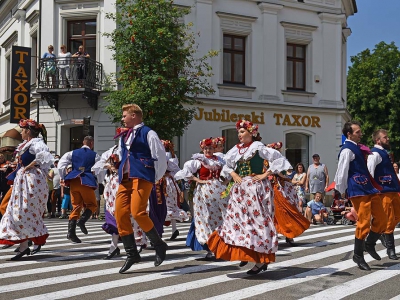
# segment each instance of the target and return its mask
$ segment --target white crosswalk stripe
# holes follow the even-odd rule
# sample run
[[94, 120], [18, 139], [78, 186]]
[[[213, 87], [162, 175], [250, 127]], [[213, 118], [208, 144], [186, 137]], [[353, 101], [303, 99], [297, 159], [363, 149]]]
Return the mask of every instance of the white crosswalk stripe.
[[[205, 252], [194, 252], [184, 245], [190, 223], [178, 223], [179, 237], [174, 241], [168, 240], [172, 233], [171, 227], [166, 227], [163, 236], [169, 246], [166, 259], [160, 267], [154, 268], [154, 250], [144, 250], [141, 254], [142, 262], [134, 265], [125, 275], [118, 273], [125, 259], [125, 252], [121, 243], [121, 255], [109, 260], [103, 260], [109, 249], [110, 236], [101, 229], [102, 222], [92, 220], [87, 223], [89, 235], [83, 235], [78, 228], [77, 233], [82, 240], [82, 244], [74, 244], [66, 239], [67, 226], [68, 220], [45, 220], [50, 234], [48, 241], [37, 254], [14, 261], [8, 260], [14, 256], [14, 247], [0, 250], [0, 299], [65, 299], [84, 295], [91, 299], [240, 299], [251, 298], [272, 299], [279, 293], [278, 299], [340, 299], [362, 295], [371, 287], [389, 284], [393, 280], [400, 278], [400, 262], [387, 259], [386, 251], [378, 240], [377, 249], [383, 261], [376, 261], [367, 254], [365, 258], [372, 268], [371, 272], [360, 271], [352, 260], [354, 235], [355, 226], [313, 226], [301, 236], [295, 239], [297, 247], [289, 247], [281, 236], [275, 263], [270, 264], [267, 271], [255, 276], [246, 275], [246, 271], [254, 265], [250, 263], [244, 269], [238, 268], [238, 262], [228, 262], [220, 260], [208, 261], [204, 259]], [[400, 287], [398, 292], [394, 291], [386, 295], [386, 299], [400, 300]], [[400, 230], [396, 228], [395, 237], [397, 244], [400, 239]]]

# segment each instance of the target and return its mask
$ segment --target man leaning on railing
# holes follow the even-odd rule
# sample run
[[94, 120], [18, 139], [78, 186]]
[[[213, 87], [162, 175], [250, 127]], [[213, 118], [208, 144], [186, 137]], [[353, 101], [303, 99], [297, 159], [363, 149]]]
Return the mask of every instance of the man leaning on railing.
[[78, 85], [79, 87], [83, 87], [84, 85], [84, 81], [86, 78], [86, 73], [85, 58], [89, 58], [90, 56], [86, 51], [85, 53], [84, 49], [83, 45], [80, 45], [78, 51], [71, 57], [77, 57], [77, 62], [76, 60], [78, 79]]

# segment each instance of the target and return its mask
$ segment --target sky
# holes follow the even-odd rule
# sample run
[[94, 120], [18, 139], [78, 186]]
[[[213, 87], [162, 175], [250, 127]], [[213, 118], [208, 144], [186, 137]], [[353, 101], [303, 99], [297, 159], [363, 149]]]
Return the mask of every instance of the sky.
[[355, 55], [368, 48], [372, 50], [379, 42], [383, 41], [387, 43], [394, 41], [397, 46], [400, 47], [400, 36], [399, 32], [400, 24], [400, 19], [399, 15], [400, 9], [400, 0], [356, 0], [358, 11], [356, 14], [348, 18], [348, 25], [351, 29], [352, 33], [347, 42], [348, 66], [351, 66], [350, 57]]

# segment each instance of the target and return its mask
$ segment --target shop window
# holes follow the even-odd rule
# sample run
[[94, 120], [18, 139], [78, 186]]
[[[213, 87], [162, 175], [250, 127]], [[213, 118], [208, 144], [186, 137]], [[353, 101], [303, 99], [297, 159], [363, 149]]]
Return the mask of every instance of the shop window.
[[286, 157], [294, 168], [297, 163], [302, 162], [307, 169], [309, 162], [309, 136], [305, 134], [299, 133], [287, 133], [286, 136]]
[[234, 128], [232, 129], [226, 129], [222, 131], [222, 136], [226, 138], [224, 153], [225, 153], [235, 146], [235, 145], [239, 143], [237, 130]]
[[297, 90], [301, 90], [305, 91], [306, 83], [306, 45], [289, 44], [288, 42], [287, 46], [286, 79], [286, 83], [287, 89]]
[[[84, 137], [87, 135], [84, 131], [84, 127], [82, 126], [78, 126], [70, 128], [70, 151], [81, 148]], [[93, 136], [94, 136], [94, 127], [93, 125], [89, 125], [89, 133], [88, 135]]]
[[223, 37], [223, 82], [226, 83], [245, 84], [245, 37], [241, 36], [230, 35], [224, 34]]
[[79, 46], [83, 45], [85, 51], [89, 54], [91, 59], [96, 60], [96, 39], [97, 33], [96, 26], [96, 22], [95, 18], [90, 20], [84, 20], [68, 21], [68, 28], [67, 32], [68, 38], [68, 45], [67, 50], [73, 54], [78, 51]]

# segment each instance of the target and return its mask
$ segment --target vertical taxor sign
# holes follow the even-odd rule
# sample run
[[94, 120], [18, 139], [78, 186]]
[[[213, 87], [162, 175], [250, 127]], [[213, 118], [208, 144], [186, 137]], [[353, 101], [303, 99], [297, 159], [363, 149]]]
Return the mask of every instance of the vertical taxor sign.
[[11, 83], [11, 94], [10, 117], [10, 123], [18, 123], [22, 119], [29, 119], [30, 115], [30, 99], [31, 67], [31, 48], [14, 46], [12, 48]]

